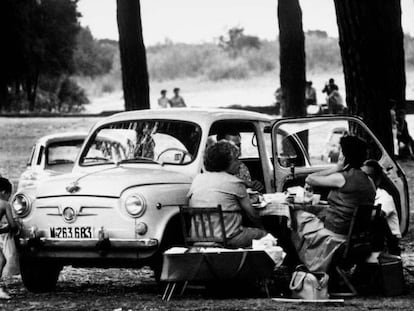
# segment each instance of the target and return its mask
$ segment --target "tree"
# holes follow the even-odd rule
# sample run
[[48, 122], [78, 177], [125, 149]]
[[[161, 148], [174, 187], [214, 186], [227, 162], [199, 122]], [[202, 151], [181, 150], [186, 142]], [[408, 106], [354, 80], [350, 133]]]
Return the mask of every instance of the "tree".
[[140, 0], [117, 0], [117, 16], [122, 75], [125, 105], [125, 110], [145, 109], [150, 107], [149, 94], [149, 82], [145, 46], [143, 40], [141, 19], [140, 4]]
[[260, 39], [256, 36], [246, 35], [244, 33], [244, 29], [240, 27], [234, 27], [228, 30], [228, 39], [225, 39], [224, 36], [220, 36], [219, 41], [219, 46], [228, 51], [233, 58], [237, 57], [243, 49], [260, 49], [261, 45]]
[[284, 107], [282, 107], [282, 112], [283, 116], [302, 116], [306, 115], [305, 98], [305, 57], [304, 36], [302, 24], [302, 13], [298, 0], [278, 0], [278, 7], [279, 34], [280, 52], [280, 78], [281, 86], [284, 98]]
[[80, 30], [77, 36], [77, 40], [76, 49], [74, 54], [75, 72], [82, 75], [93, 77], [108, 73], [112, 68], [113, 60], [118, 48], [118, 43], [115, 45], [108, 40], [99, 40], [94, 39], [88, 27], [87, 27]]
[[24, 92], [29, 102], [29, 110], [34, 111], [39, 82], [42, 77], [59, 79], [60, 75], [72, 72], [73, 68], [73, 55], [76, 35], [79, 29], [77, 6], [77, 0], [26, 0], [1, 0], [0, 19], [6, 24], [1, 27], [3, 32], [2, 37], [7, 44], [4, 50], [2, 69], [0, 73], [0, 107], [5, 106], [12, 89], [15, 96], [19, 96]]
[[396, 103], [397, 115], [401, 122], [404, 118], [405, 100], [405, 73], [403, 35], [401, 24], [401, 10], [400, 1], [378, 0], [374, 1], [362, 0], [335, 0], [335, 5], [339, 30], [339, 38], [345, 78], [346, 94], [346, 100], [350, 113], [363, 117], [365, 121], [379, 139], [390, 154], [394, 154], [390, 110], [391, 106]]

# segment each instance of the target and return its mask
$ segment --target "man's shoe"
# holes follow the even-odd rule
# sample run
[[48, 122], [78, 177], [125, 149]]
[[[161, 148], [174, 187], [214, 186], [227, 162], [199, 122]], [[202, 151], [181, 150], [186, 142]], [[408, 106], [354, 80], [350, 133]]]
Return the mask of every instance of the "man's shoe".
[[5, 289], [0, 288], [0, 299], [2, 299], [7, 300], [12, 298], [3, 290]]

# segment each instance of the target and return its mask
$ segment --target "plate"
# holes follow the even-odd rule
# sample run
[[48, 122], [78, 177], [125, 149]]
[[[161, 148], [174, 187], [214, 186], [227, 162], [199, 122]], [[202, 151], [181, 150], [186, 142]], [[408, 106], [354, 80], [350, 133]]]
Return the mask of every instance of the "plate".
[[73, 239], [73, 238], [80, 239], [91, 239], [92, 237], [93, 232], [92, 227], [88, 226], [84, 226], [80, 227], [50, 227], [50, 237], [52, 238]]

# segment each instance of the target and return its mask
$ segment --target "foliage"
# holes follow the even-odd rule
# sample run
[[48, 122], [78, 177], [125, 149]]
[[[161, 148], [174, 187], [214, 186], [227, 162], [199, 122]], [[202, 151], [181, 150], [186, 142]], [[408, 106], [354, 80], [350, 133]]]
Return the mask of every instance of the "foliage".
[[87, 27], [80, 30], [77, 36], [77, 40], [76, 49], [74, 53], [75, 72], [80, 75], [88, 76], [92, 77], [108, 73], [112, 69], [113, 59], [118, 49], [118, 43], [108, 40], [101, 40], [99, 41], [93, 38], [89, 28]]
[[342, 67], [342, 63], [340, 55], [340, 51], [337, 39], [323, 35], [319, 34], [324, 32], [311, 31], [313, 32], [308, 32], [305, 38], [306, 64], [308, 70], [330, 71], [333, 68], [337, 69]]
[[220, 36], [219, 41], [219, 46], [229, 53], [233, 58], [237, 57], [243, 50], [256, 49], [260, 49], [261, 43], [258, 37], [244, 34], [244, 28], [238, 27], [234, 27], [230, 29], [229, 28], [227, 38]]
[[404, 39], [404, 45], [406, 61], [406, 64], [408, 68], [414, 68], [414, 38], [407, 34], [405, 34]]
[[6, 54], [2, 61], [3, 66], [0, 74], [0, 109], [11, 109], [6, 105], [15, 103], [15, 99], [25, 97], [29, 104], [28, 108], [32, 111], [43, 105], [36, 105], [36, 99], [53, 98], [53, 94], [46, 96], [48, 89], [41, 88], [41, 84], [46, 80], [55, 79], [57, 84], [61, 76], [72, 73], [74, 69], [73, 54], [76, 44], [76, 36], [79, 29], [77, 6], [77, 0], [44, 0], [40, 1], [32, 0], [28, 1], [22, 0], [1, 0], [0, 19], [5, 24], [1, 27], [4, 34], [3, 38], [7, 43]]
[[73, 80], [69, 78], [65, 78], [62, 82], [57, 96], [59, 100], [59, 111], [70, 112], [78, 112], [82, 110], [84, 104], [90, 103], [86, 96], [85, 91], [78, 86]]

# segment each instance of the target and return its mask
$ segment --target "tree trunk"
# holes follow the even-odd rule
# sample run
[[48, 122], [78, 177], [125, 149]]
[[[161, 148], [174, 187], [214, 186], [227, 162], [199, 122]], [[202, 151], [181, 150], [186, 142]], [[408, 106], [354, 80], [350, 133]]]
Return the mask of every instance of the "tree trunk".
[[140, 7], [140, 0], [117, 0], [117, 17], [119, 37], [119, 42], [121, 61], [123, 87], [125, 106], [125, 110], [145, 109], [150, 107], [149, 94], [149, 82], [145, 48], [143, 40]]
[[405, 109], [405, 76], [403, 38], [403, 34], [401, 26], [401, 9], [399, 0], [394, 1], [382, 0], [371, 1], [367, 0], [335, 0], [335, 4], [339, 31], [339, 42], [341, 49], [344, 70], [346, 91], [346, 100], [350, 113], [361, 116], [379, 139], [390, 154], [394, 154], [391, 118], [390, 111], [394, 102], [399, 116]]
[[282, 107], [282, 116], [302, 116], [306, 115], [305, 96], [305, 55], [304, 36], [302, 24], [302, 13], [298, 0], [278, 0], [278, 7], [279, 34], [280, 52], [280, 79], [284, 100], [284, 107]]

